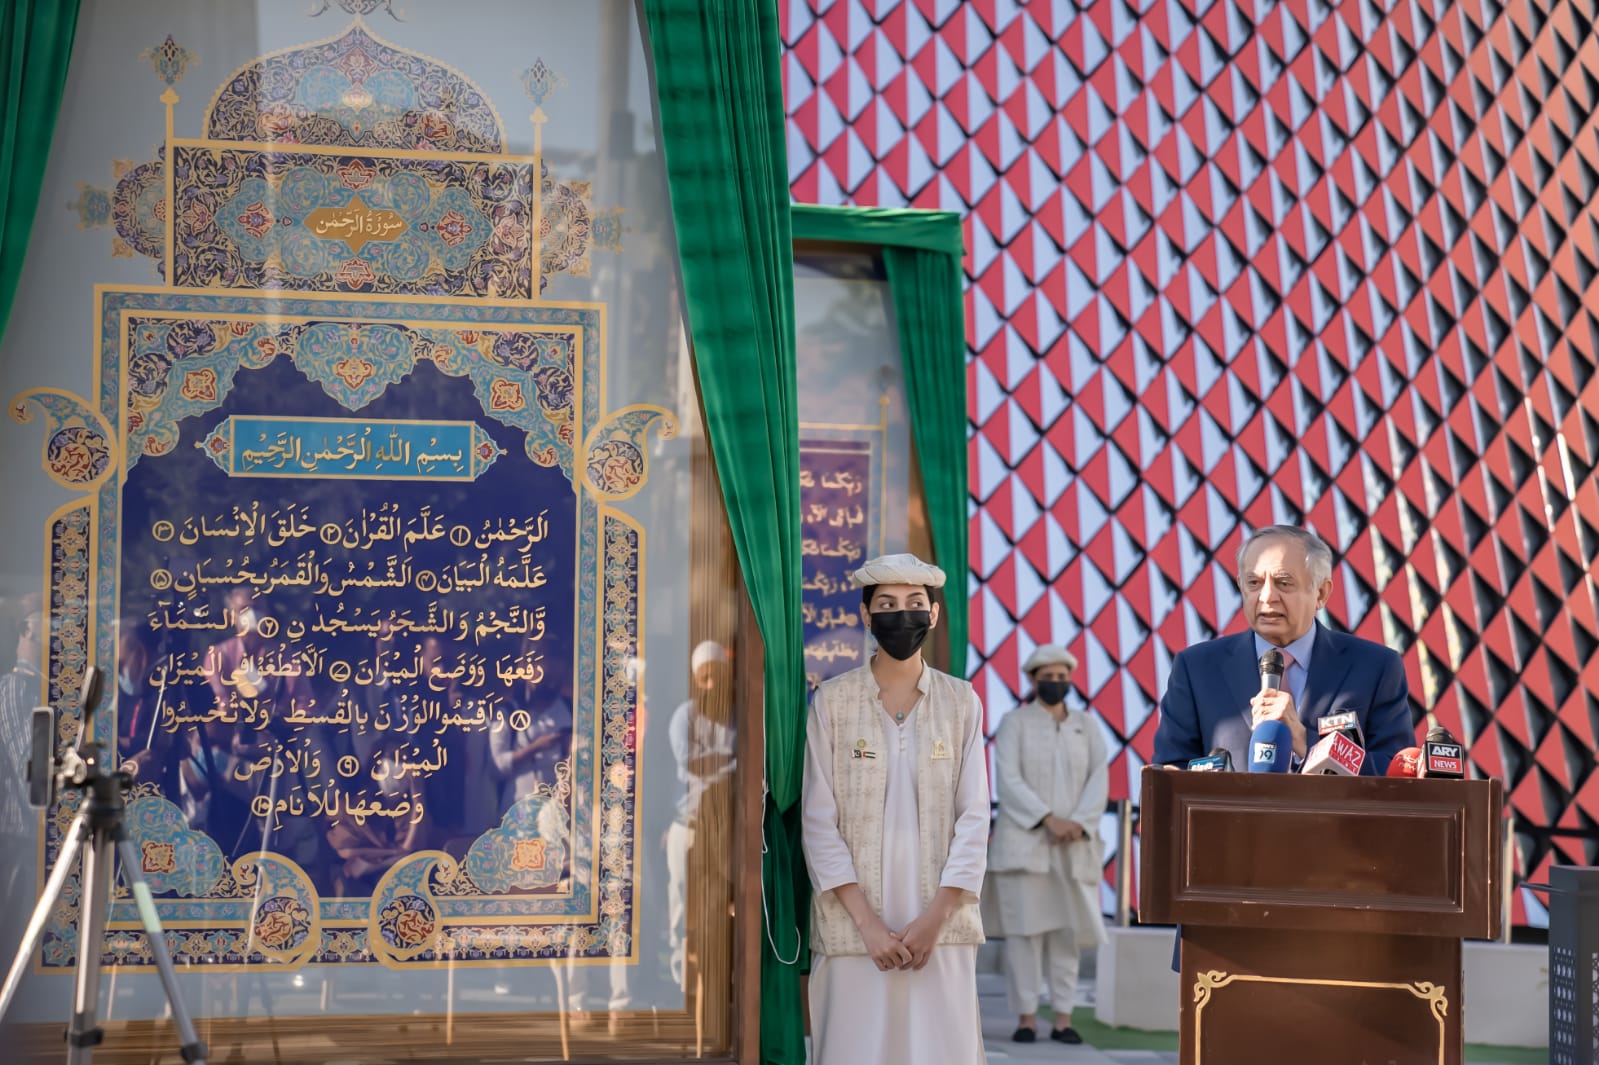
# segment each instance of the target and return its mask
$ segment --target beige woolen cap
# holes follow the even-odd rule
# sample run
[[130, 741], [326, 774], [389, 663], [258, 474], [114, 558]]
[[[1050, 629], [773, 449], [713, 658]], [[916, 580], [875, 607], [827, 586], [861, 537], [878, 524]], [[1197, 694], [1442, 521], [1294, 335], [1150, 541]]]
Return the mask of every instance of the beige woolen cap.
[[1040, 668], [1052, 665], [1063, 665], [1075, 672], [1078, 662], [1074, 655], [1061, 646], [1053, 644], [1044, 644], [1036, 647], [1023, 664], [1022, 669], [1025, 674], [1030, 675]]
[[942, 588], [947, 580], [943, 570], [907, 552], [882, 556], [867, 561], [850, 576], [856, 588], [864, 588], [885, 585], [910, 585]]

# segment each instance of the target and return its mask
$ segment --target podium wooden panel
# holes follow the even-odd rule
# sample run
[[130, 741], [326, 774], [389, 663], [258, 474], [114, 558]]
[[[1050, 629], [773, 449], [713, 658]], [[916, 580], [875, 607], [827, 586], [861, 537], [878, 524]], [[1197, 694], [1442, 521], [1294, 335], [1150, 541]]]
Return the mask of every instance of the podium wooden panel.
[[1142, 776], [1140, 921], [1181, 924], [1180, 1059], [1185, 1065], [1228, 1065], [1288, 1061], [1301, 1065], [1455, 1065], [1463, 1060], [1462, 938], [1493, 938], [1500, 932], [1498, 845], [1503, 786], [1496, 780], [1481, 781], [1187, 772], [1148, 767]]

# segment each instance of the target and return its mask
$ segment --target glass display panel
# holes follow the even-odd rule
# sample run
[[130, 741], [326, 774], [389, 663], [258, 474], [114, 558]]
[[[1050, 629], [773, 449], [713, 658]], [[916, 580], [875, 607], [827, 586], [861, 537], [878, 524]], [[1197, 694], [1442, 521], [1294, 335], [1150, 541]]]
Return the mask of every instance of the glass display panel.
[[810, 686], [863, 664], [874, 646], [859, 617], [860, 595], [848, 578], [863, 560], [885, 553], [913, 551], [932, 559], [915, 476], [899, 347], [888, 283], [877, 250], [832, 250], [801, 246], [795, 254], [795, 290], [801, 457], [801, 499], [804, 625], [807, 675]]
[[[130, 778], [125, 823], [211, 1060], [657, 1060], [728, 1054], [734, 1037], [733, 876], [753, 855], [735, 831], [742, 706], [760, 704], [734, 687], [742, 593], [700, 420], [645, 50], [635, 6], [625, 0], [328, 0], [217, 4], [204, 0], [84, 0], [63, 107], [16, 307], [0, 350], [0, 391], [8, 401], [0, 521], [1, 787], [0, 950], [8, 960], [71, 823], [75, 797], [35, 815], [21, 782], [30, 709], [56, 707], [58, 750], [77, 732], [76, 692], [90, 664], [108, 676], [94, 731]], [[105, 1061], [146, 1060], [177, 1045], [128, 873], [117, 870], [104, 949]], [[25, 1060], [56, 1060], [81, 945], [83, 885], [72, 875], [11, 1013]]]

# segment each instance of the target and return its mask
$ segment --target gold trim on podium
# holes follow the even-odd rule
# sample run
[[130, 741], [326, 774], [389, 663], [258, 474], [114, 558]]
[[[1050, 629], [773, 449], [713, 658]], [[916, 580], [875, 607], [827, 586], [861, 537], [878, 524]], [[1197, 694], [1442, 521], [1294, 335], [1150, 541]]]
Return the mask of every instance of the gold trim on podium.
[[1203, 1011], [1215, 990], [1236, 982], [1248, 982], [1392, 990], [1402, 990], [1428, 1003], [1431, 1012], [1438, 1024], [1438, 1065], [1445, 1064], [1446, 1036], [1445, 1021], [1448, 1011], [1447, 988], [1431, 982], [1394, 983], [1266, 976], [1251, 974], [1229, 974], [1215, 969], [1198, 974], [1193, 991], [1195, 1065], [1202, 1065], [1204, 1052], [1202, 1035]]

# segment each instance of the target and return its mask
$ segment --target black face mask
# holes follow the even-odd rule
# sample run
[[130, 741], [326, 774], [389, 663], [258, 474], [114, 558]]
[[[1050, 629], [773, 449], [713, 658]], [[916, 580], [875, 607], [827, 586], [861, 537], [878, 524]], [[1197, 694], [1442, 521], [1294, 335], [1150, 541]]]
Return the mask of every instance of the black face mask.
[[931, 629], [931, 612], [927, 610], [907, 610], [876, 613], [871, 614], [870, 630], [881, 649], [896, 660], [907, 660], [917, 652], [925, 641]]
[[1036, 692], [1038, 700], [1045, 705], [1059, 705], [1063, 703], [1069, 689], [1069, 682], [1054, 680], [1045, 680], [1037, 683]]

